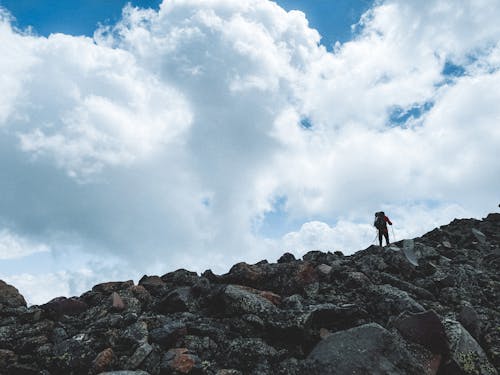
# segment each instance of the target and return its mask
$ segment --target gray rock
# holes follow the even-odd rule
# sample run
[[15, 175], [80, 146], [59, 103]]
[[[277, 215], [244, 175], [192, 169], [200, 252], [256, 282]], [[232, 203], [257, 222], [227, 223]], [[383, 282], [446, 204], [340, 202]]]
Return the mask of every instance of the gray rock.
[[368, 288], [369, 292], [373, 294], [375, 303], [374, 307], [380, 312], [385, 313], [388, 315], [398, 314], [405, 311], [416, 313], [426, 311], [421, 305], [408, 295], [408, 293], [385, 283], [384, 285], [373, 285]]
[[164, 313], [185, 312], [187, 311], [191, 312], [195, 312], [197, 308], [196, 298], [192, 291], [192, 287], [188, 286], [184, 286], [176, 288], [160, 300], [156, 307], [157, 311]]
[[484, 245], [486, 242], [486, 235], [480, 231], [474, 228], [471, 229], [471, 230], [474, 236], [480, 243]]
[[16, 307], [25, 306], [27, 305], [25, 300], [23, 296], [19, 292], [17, 288], [8, 284], [1, 280], [0, 281], [0, 306]]
[[185, 324], [181, 322], [177, 321], [172, 321], [174, 322], [169, 322], [161, 326], [150, 331], [150, 335], [151, 341], [156, 343], [164, 347], [168, 348], [172, 345], [181, 337], [187, 334], [187, 329]]
[[266, 299], [255, 293], [253, 293], [242, 287], [235, 285], [228, 285], [223, 292], [223, 298], [225, 306], [225, 311], [230, 314], [245, 314], [266, 315], [277, 311], [276, 306]]
[[153, 347], [147, 343], [142, 343], [136, 350], [133, 354], [128, 360], [125, 366], [126, 369], [128, 369], [132, 370], [138, 368], [141, 364], [146, 358], [153, 350]]
[[329, 275], [332, 270], [332, 267], [326, 264], [320, 264], [317, 268], [318, 272], [323, 275]]
[[429, 373], [424, 369], [425, 363], [420, 363], [398, 342], [397, 337], [376, 323], [372, 323], [334, 333], [318, 343], [309, 355], [307, 359], [319, 363], [320, 373], [324, 375], [345, 374], [397, 375], [404, 374], [412, 374], [419, 375]]
[[449, 368], [458, 369], [464, 374], [498, 375], [494, 367], [490, 364], [484, 351], [477, 342], [459, 322], [449, 319], [445, 319], [444, 324], [450, 344], [450, 350], [451, 360], [448, 366]]

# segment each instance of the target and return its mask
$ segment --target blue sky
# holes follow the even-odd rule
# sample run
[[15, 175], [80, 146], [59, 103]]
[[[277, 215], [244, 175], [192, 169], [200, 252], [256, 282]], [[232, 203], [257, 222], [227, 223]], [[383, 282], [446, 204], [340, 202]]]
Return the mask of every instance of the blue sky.
[[[137, 0], [133, 1], [113, 0], [77, 0], [73, 1], [43, 0], [36, 1], [30, 0], [0, 0], [0, 5], [6, 8], [15, 16], [18, 26], [22, 28], [32, 26], [37, 34], [47, 36], [52, 33], [57, 32], [73, 35], [83, 35], [92, 36], [98, 24], [113, 24], [119, 20], [123, 6], [128, 3], [138, 7], [158, 9], [161, 0]], [[325, 0], [284, 0], [276, 2], [286, 10], [298, 9], [306, 13], [311, 26], [319, 30], [323, 38], [322, 42], [329, 50], [336, 41], [343, 42], [350, 39], [352, 35], [351, 26], [359, 21], [359, 17], [371, 6], [373, 0], [337, 0], [333, 1]]]
[[[0, 1], [0, 192], [0, 278], [18, 287], [31, 303], [41, 303], [59, 295], [78, 295], [100, 281], [138, 279], [144, 274], [160, 275], [177, 268], [224, 273], [236, 262], [275, 261], [285, 250], [301, 257], [307, 250], [340, 250], [347, 254], [368, 247], [374, 239], [373, 212], [384, 210], [393, 221], [396, 239], [416, 237], [457, 217], [480, 217], [498, 209], [500, 88], [500, 6], [496, 0], [451, 2], [406, 0], [354, 1], [179, 0], [133, 2], [136, 8], [126, 6], [124, 1]], [[355, 36], [350, 27], [357, 24]]]

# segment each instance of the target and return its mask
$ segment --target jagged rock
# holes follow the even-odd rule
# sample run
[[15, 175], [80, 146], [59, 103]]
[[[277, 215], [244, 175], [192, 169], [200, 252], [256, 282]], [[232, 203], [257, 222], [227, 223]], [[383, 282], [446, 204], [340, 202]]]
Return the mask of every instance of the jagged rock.
[[481, 244], [485, 244], [486, 242], [486, 238], [485, 234], [478, 230], [474, 228], [471, 229], [473, 235]]
[[[484, 220], [466, 219], [456, 220], [411, 241], [400, 241], [388, 247], [371, 246], [350, 256], [330, 252], [312, 251], [299, 260], [287, 253], [276, 263], [261, 261], [255, 264], [238, 263], [225, 275], [216, 275], [208, 269], [201, 275], [182, 269], [160, 276], [143, 276], [137, 286], [131, 281], [98, 284], [79, 297], [57, 298], [44, 305], [28, 307], [15, 288], [0, 282], [0, 374], [66, 375], [131, 374], [280, 375], [344, 373], [425, 374], [496, 374], [500, 368], [500, 275], [500, 214], [491, 214]], [[412, 244], [417, 266], [404, 255], [405, 244]]]
[[246, 289], [236, 285], [229, 285], [223, 290], [222, 300], [224, 304], [226, 313], [231, 314], [246, 314], [267, 315], [276, 311], [275, 305], [265, 298], [257, 294], [251, 292]]
[[425, 369], [426, 363], [422, 363], [403, 347], [399, 343], [396, 337], [388, 331], [376, 323], [371, 323], [344, 331], [337, 332], [322, 340], [318, 344], [309, 355], [308, 359], [319, 363], [320, 373], [324, 375], [335, 374], [358, 374], [389, 375], [410, 374], [420, 375], [430, 373]]
[[269, 345], [260, 338], [239, 338], [233, 340], [230, 342], [226, 351], [226, 364], [230, 367], [235, 367], [242, 370], [245, 373], [255, 370], [257, 366], [261, 365], [263, 369], [268, 367], [268, 362], [274, 359], [278, 353], [275, 348]]
[[124, 311], [126, 307], [125, 304], [119, 294], [115, 292], [113, 292], [110, 297], [111, 307], [110, 306], [111, 311], [118, 312]]
[[373, 306], [374, 310], [387, 316], [401, 313], [405, 311], [412, 312], [423, 312], [425, 309], [405, 292], [388, 284], [382, 285], [373, 285], [366, 289], [371, 296], [370, 297], [374, 302]]
[[434, 311], [430, 310], [425, 312], [413, 314], [404, 313], [395, 320], [394, 324], [403, 337], [412, 342], [418, 343], [433, 353], [442, 355], [446, 357], [449, 356], [450, 350], [445, 329], [438, 316]]
[[148, 342], [149, 333], [148, 330], [147, 323], [143, 321], [139, 321], [127, 327], [122, 334], [121, 337], [122, 342], [129, 345], [134, 346], [142, 344]]
[[164, 294], [166, 289], [166, 283], [158, 276], [150, 276], [144, 275], [139, 281], [139, 285], [147, 290], [149, 294], [156, 297]]
[[296, 261], [296, 259], [294, 255], [290, 253], [285, 253], [276, 261], [279, 263], [287, 263]]
[[345, 282], [345, 287], [351, 289], [357, 288], [364, 287], [368, 286], [372, 284], [368, 277], [363, 273], [354, 271], [355, 272], [348, 272], [347, 278]]
[[150, 334], [151, 341], [157, 343], [162, 346], [167, 348], [172, 345], [181, 337], [187, 334], [187, 329], [185, 324], [181, 322], [175, 321], [173, 322], [169, 322], [158, 328], [153, 329]]
[[201, 374], [201, 363], [199, 359], [196, 355], [189, 353], [188, 348], [176, 348], [170, 350], [166, 352], [161, 361], [161, 374], [173, 374], [177, 373], [184, 374]]
[[128, 360], [124, 367], [127, 369], [133, 369], [131, 370], [138, 368], [139, 366], [153, 350], [153, 347], [147, 343], [143, 343], [137, 348], [133, 354]]
[[0, 281], [0, 306], [14, 307], [27, 306], [26, 302], [23, 296], [19, 292], [17, 288], [8, 284], [1, 280]]
[[192, 288], [188, 286], [178, 287], [171, 291], [167, 295], [160, 299], [156, 306], [157, 311], [164, 313], [169, 313], [189, 311], [191, 312], [196, 311], [197, 307], [196, 299], [194, 294]]
[[332, 270], [332, 267], [326, 264], [320, 264], [317, 268], [318, 272], [324, 276], [329, 275]]
[[484, 351], [476, 341], [459, 322], [449, 319], [445, 319], [444, 324], [450, 344], [450, 351], [451, 359], [447, 365], [443, 369], [443, 374], [453, 374], [458, 373], [468, 375], [476, 374], [487, 375], [496, 375], [497, 373], [494, 367], [490, 364]]
[[93, 292], [99, 292], [108, 295], [112, 293], [113, 292], [117, 292], [121, 290], [126, 289], [134, 285], [133, 280], [127, 280], [129, 281], [119, 282], [108, 282], [95, 285], [92, 289]]
[[198, 276], [196, 272], [192, 272], [184, 269], [178, 269], [178, 270], [166, 274], [161, 277], [162, 281], [163, 281], [167, 284], [175, 286], [192, 286], [198, 281]]

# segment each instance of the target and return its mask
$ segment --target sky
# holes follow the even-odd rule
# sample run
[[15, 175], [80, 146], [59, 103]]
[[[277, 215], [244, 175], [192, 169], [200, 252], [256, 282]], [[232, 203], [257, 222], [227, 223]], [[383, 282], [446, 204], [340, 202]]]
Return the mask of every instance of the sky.
[[373, 213], [383, 209], [393, 222], [392, 239], [412, 238], [461, 216], [480, 218], [498, 210], [500, 179], [500, 106], [500, 5], [496, 0], [456, 1], [379, 0], [375, 1], [230, 0], [98, 1], [54, 1], [0, 0], [0, 278], [17, 287], [30, 304], [41, 304], [55, 297], [79, 295], [101, 281], [138, 279], [145, 274], [161, 275], [180, 267], [199, 272], [209, 268], [221, 274], [237, 262], [276, 261], [286, 250], [299, 257], [309, 250], [356, 252], [374, 243]]

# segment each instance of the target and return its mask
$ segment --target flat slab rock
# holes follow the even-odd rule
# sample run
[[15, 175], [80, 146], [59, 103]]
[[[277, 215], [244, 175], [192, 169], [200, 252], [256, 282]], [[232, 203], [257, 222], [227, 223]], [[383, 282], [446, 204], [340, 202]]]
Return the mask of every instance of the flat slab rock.
[[411, 374], [420, 375], [429, 373], [425, 368], [425, 364], [418, 363], [416, 359], [398, 342], [397, 337], [376, 323], [372, 323], [335, 333], [318, 343], [307, 358], [317, 363], [322, 375], [339, 374], [356, 374], [389, 375]]

